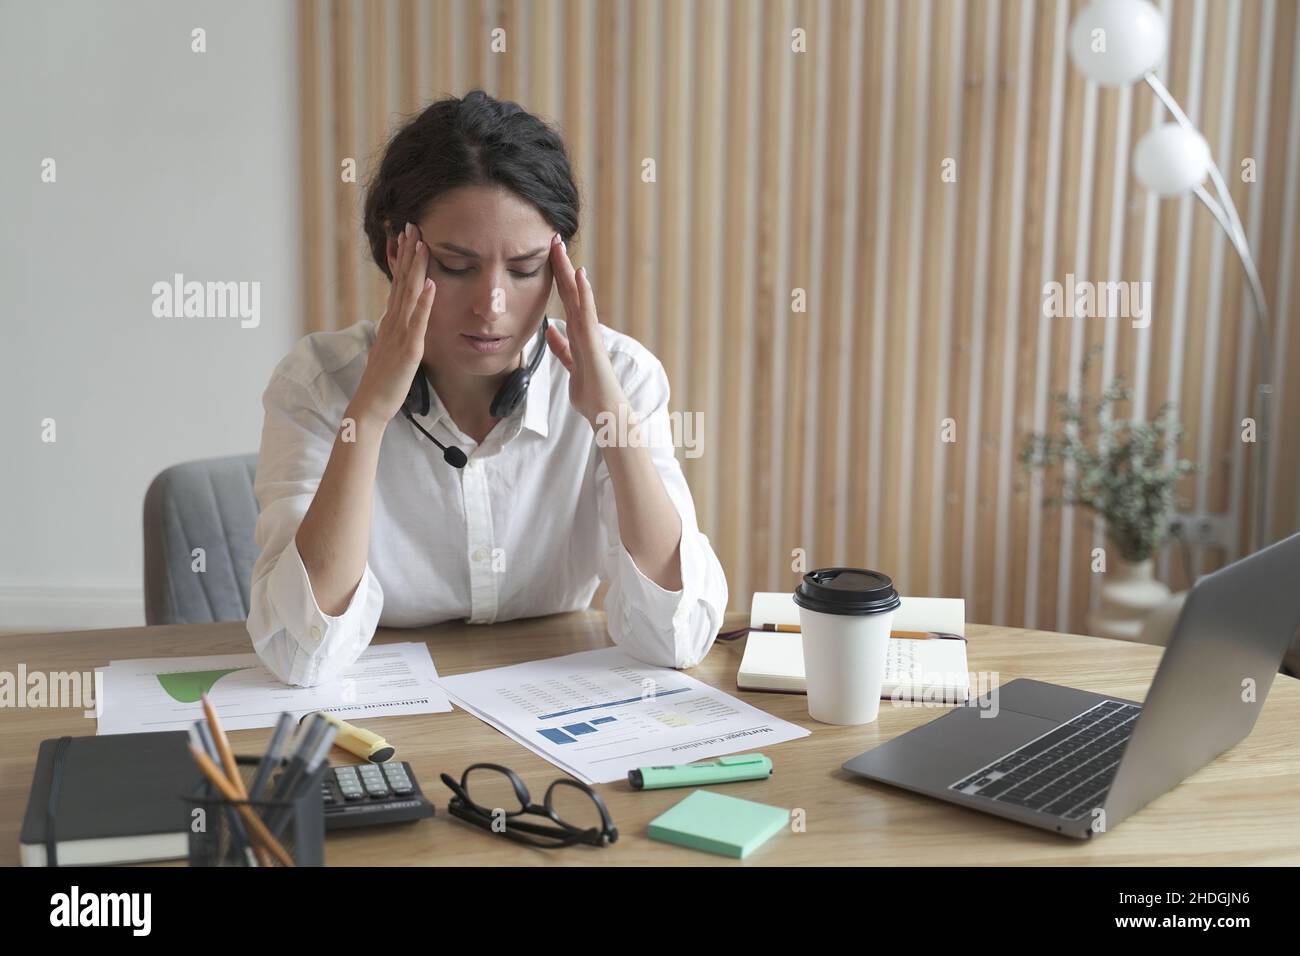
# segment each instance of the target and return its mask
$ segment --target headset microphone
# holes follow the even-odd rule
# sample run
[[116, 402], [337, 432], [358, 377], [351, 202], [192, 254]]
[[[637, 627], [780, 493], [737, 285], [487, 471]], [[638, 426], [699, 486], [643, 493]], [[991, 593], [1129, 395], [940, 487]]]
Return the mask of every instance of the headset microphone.
[[411, 422], [418, 429], [436, 445], [443, 450], [444, 461], [456, 468], [462, 468], [467, 464], [467, 459], [463, 451], [457, 447], [444, 445], [435, 438], [416, 421], [408, 408], [404, 406], [401, 410]]

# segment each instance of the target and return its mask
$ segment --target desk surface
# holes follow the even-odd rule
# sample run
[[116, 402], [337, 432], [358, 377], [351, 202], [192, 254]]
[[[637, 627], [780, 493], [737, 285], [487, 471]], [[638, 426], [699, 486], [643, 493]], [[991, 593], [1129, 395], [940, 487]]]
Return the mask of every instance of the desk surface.
[[[768, 748], [776, 768], [772, 779], [726, 785], [725, 794], [805, 811], [806, 831], [779, 834], [740, 865], [833, 864], [902, 865], [937, 864], [1275, 865], [1300, 863], [1300, 681], [1279, 675], [1253, 732], [1246, 740], [1107, 834], [1088, 842], [1077, 841], [857, 778], [840, 770], [843, 761], [941, 714], [940, 709], [882, 707], [879, 721], [863, 727], [833, 727], [810, 720], [802, 695], [736, 692], [735, 680], [744, 642], [717, 645], [690, 674], [811, 731], [811, 736]], [[536, 798], [560, 771], [459, 708], [449, 713], [373, 719], [365, 724], [394, 743], [439, 811], [435, 819], [408, 826], [330, 834], [325, 855], [330, 865], [433, 864], [735, 864], [729, 860], [652, 841], [645, 836], [648, 822], [690, 792], [687, 788], [636, 793], [624, 782], [599, 786], [621, 835], [611, 848], [532, 849], [487, 834], [444, 813], [449, 794], [438, 776], [480, 761], [503, 763], [521, 773]], [[998, 672], [1001, 683], [1026, 676], [1143, 701], [1162, 649], [1065, 634], [968, 625], [970, 670]], [[0, 637], [0, 671], [85, 671], [114, 659], [244, 652], [250, 648], [242, 622]], [[439, 673], [449, 675], [608, 646], [601, 612], [587, 611], [495, 625], [448, 624], [421, 630], [380, 629], [375, 642], [427, 640]], [[95, 725], [77, 710], [0, 710], [0, 865], [17, 865], [20, 828], [39, 740], [64, 734], [93, 735]], [[232, 731], [236, 751], [262, 752], [270, 730]], [[745, 625], [747, 615], [729, 614], [724, 630]], [[335, 749], [335, 763], [357, 762]]]

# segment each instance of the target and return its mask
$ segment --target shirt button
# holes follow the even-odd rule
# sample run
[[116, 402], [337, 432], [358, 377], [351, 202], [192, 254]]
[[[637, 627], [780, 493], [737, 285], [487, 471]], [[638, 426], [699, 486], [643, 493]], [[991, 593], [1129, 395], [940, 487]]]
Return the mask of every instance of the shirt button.
[[479, 548], [474, 552], [473, 557], [476, 561], [484, 561], [489, 556], [485, 548]]
[[319, 626], [313, 625], [311, 628], [311, 633], [312, 637], [319, 640], [322, 636], [322, 632]]

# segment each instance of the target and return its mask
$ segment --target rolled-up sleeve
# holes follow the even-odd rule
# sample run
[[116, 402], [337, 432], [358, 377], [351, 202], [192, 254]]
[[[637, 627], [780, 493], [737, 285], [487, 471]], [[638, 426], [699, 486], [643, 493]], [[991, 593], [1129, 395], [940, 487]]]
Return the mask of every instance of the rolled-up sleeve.
[[636, 658], [655, 665], [682, 668], [695, 667], [709, 651], [720, 630], [729, 596], [725, 573], [706, 536], [699, 529], [691, 493], [675, 453], [668, 411], [669, 383], [662, 364], [653, 358], [648, 373], [624, 392], [642, 422], [642, 433], [657, 471], [681, 519], [680, 562], [682, 589], [668, 592], [641, 571], [621, 540], [613, 485], [602, 454], [597, 458], [596, 477], [602, 533], [601, 577], [610, 584], [604, 603], [610, 639]]
[[304, 687], [338, 678], [364, 652], [377, 628], [383, 603], [383, 591], [368, 562], [346, 609], [336, 617], [322, 612], [315, 598], [307, 572], [294, 538], [318, 487], [333, 447], [337, 426], [322, 414], [309, 388], [276, 373], [262, 396], [265, 415], [254, 489], [260, 508], [254, 535], [259, 554], [253, 569], [247, 627], [255, 651], [269, 670], [286, 683]]

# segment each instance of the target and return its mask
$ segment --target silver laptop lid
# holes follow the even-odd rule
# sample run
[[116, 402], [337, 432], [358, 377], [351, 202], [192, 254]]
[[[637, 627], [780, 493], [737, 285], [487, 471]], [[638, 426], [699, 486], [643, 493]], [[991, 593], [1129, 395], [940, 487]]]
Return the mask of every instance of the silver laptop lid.
[[1108, 829], [1175, 785], [1249, 735], [1300, 623], [1300, 534], [1295, 534], [1200, 579], [1188, 596], [1162, 658], [1104, 805]]

